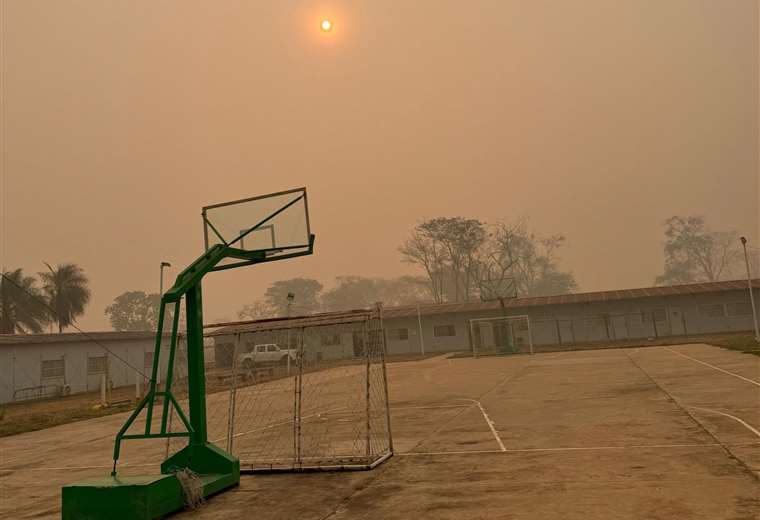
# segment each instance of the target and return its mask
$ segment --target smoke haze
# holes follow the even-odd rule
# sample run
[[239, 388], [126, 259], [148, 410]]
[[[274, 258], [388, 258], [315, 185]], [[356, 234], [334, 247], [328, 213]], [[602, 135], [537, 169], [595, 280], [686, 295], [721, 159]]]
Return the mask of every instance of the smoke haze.
[[[662, 269], [662, 221], [673, 215], [704, 215], [712, 228], [734, 230], [760, 243], [758, 2], [752, 0], [558, 1], [226, 1], [5, 1], [2, 23], [4, 50], [0, 264], [34, 273], [45, 269], [43, 262], [76, 262], [90, 275], [93, 298], [79, 324], [86, 329], [109, 329], [103, 309], [125, 290], [158, 291], [159, 262], [170, 261], [169, 279], [202, 252], [202, 205], [307, 185], [316, 250], [312, 257], [210, 275], [204, 285], [207, 321], [233, 318], [242, 305], [259, 298], [271, 281], [298, 276], [316, 278], [328, 285], [338, 275], [395, 276], [417, 273], [401, 261], [397, 249], [417, 221], [438, 216], [464, 216], [490, 221], [527, 217], [538, 232], [568, 236], [561, 260], [585, 291], [650, 285]], [[323, 16], [334, 20], [334, 32], [324, 36], [317, 29]]]

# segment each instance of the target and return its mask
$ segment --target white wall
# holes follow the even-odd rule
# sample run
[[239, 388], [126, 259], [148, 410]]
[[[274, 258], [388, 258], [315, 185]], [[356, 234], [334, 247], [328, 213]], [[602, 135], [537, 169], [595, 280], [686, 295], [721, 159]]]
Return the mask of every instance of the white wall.
[[[145, 352], [153, 352], [155, 340], [151, 337], [140, 339], [118, 340], [99, 340], [111, 353], [106, 352], [102, 347], [83, 336], [81, 340], [60, 342], [29, 343], [27, 338], [16, 344], [0, 343], [0, 403], [10, 402], [14, 400], [14, 392], [20, 398], [24, 388], [38, 388], [44, 385], [61, 389], [66, 385], [71, 393], [99, 391], [102, 375], [88, 373], [88, 357], [108, 356], [108, 376], [114, 387], [134, 385], [138, 377], [142, 377], [138, 370], [150, 378], [152, 368], [144, 366]], [[43, 377], [43, 362], [49, 360], [60, 360], [64, 359], [64, 374], [60, 377]], [[165, 371], [166, 359], [161, 370]]]
[[[507, 315], [530, 315], [534, 346], [557, 345], [561, 336], [562, 344], [597, 342], [691, 334], [721, 333], [753, 330], [752, 314], [740, 316], [727, 316], [725, 305], [732, 303], [749, 303], [748, 291], [743, 290], [716, 293], [654, 297], [628, 300], [507, 309]], [[426, 353], [466, 350], [470, 350], [469, 319], [502, 316], [500, 309], [465, 313], [422, 315], [422, 326]], [[417, 317], [385, 318], [385, 329], [407, 328], [410, 336], [407, 340], [388, 339], [388, 355], [420, 352]], [[702, 316], [698, 309], [702, 304], [718, 304], [724, 306], [724, 316], [713, 318]], [[435, 325], [453, 324], [456, 329], [455, 337], [434, 337]], [[653, 323], [651, 318], [642, 319], [642, 312], [649, 314], [653, 311], [662, 311], [664, 320]], [[756, 301], [760, 301], [760, 290], [756, 290]]]

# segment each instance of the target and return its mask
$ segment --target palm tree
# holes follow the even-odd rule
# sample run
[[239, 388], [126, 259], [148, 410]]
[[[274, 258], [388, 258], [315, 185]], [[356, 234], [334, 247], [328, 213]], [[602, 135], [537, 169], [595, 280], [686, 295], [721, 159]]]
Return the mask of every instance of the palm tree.
[[91, 293], [88, 287], [89, 280], [85, 275], [83, 269], [75, 264], [67, 263], [57, 265], [55, 269], [45, 262], [49, 272], [39, 272], [43, 284], [42, 289], [45, 294], [50, 308], [51, 321], [58, 323], [59, 333], [65, 328], [70, 326], [75, 322], [77, 317], [84, 313], [84, 308], [89, 301]]
[[49, 313], [45, 305], [43, 297], [33, 277], [24, 275], [21, 268], [12, 271], [0, 272], [0, 334], [29, 333], [43, 333], [43, 326], [48, 320]]

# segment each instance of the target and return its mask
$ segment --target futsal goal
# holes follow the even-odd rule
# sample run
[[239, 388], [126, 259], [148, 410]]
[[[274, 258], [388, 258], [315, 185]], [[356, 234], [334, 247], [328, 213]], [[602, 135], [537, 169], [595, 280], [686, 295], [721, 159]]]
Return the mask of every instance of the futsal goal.
[[381, 308], [376, 309], [254, 321], [219, 327], [206, 334], [207, 342], [214, 344], [213, 363], [206, 367], [209, 439], [240, 459], [241, 473], [292, 471], [371, 469], [391, 456], [392, 446], [385, 360], [385, 345]]
[[530, 319], [528, 315], [519, 315], [515, 316], [505, 316], [469, 319], [471, 347], [474, 356], [526, 353], [533, 354], [533, 343]]

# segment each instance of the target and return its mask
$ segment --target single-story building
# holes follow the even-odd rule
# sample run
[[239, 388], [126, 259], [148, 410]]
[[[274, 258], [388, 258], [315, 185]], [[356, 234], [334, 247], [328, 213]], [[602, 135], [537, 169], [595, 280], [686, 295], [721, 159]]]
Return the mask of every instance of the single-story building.
[[[515, 333], [518, 340], [526, 341], [529, 332], [534, 346], [617, 341], [633, 339], [743, 331], [752, 331], [753, 319], [747, 280], [737, 280], [683, 285], [580, 293], [553, 296], [513, 298], [502, 301], [449, 303], [387, 308], [384, 314], [388, 353], [392, 355], [413, 352], [444, 352], [472, 348], [470, 320], [503, 316], [527, 316], [530, 329], [518, 321]], [[755, 300], [760, 305], [760, 279], [754, 279], [753, 286]]]
[[[428, 304], [384, 308], [382, 315], [388, 356], [468, 350], [484, 339], [478, 329], [474, 335], [473, 320], [508, 317], [511, 337], [518, 346], [532, 345], [536, 347], [665, 337], [753, 330], [753, 319], [747, 281], [739, 280], [674, 286], [580, 293], [554, 296], [514, 298], [501, 301]], [[152, 368], [155, 332], [94, 332], [85, 334], [0, 335], [0, 403], [57, 395], [99, 390], [104, 374], [110, 386], [143, 385]], [[307, 358], [316, 361], [357, 357], [367, 352], [364, 345], [376, 346], [379, 315], [373, 309], [338, 313], [326, 313], [292, 318], [241, 322], [233, 326], [216, 328], [207, 334], [206, 363], [221, 370], [232, 366], [235, 354], [260, 344], [297, 345], [298, 338], [303, 338]], [[756, 303], [760, 304], [760, 278], [752, 281]], [[312, 331], [299, 336], [294, 330]]]
[[[155, 332], [93, 332], [85, 335], [78, 333], [14, 335], [0, 335], [0, 403], [99, 390], [104, 374], [113, 386], [144, 384], [137, 379], [142, 377], [133, 367], [137, 367], [142, 373], [150, 375], [153, 359]], [[131, 367], [122, 362], [118, 358], [127, 362]]]

